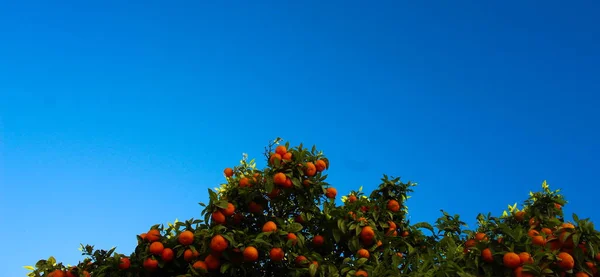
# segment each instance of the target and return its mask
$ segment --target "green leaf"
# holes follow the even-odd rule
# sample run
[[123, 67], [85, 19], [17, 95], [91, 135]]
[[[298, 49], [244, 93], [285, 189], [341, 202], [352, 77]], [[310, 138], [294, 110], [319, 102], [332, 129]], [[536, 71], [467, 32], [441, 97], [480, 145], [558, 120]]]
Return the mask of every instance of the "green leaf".
[[309, 273], [311, 277], [314, 277], [316, 274], [317, 269], [316, 265], [311, 263], [309, 267]]
[[228, 201], [226, 200], [221, 200], [216, 203], [216, 206], [222, 209], [227, 209], [228, 207]]
[[31, 271], [35, 270], [35, 268], [31, 266], [24, 266], [24, 268]]
[[338, 229], [334, 229], [333, 232], [333, 236], [335, 240], [336, 244], [337, 243], [340, 241], [341, 233], [340, 235], [340, 230]]

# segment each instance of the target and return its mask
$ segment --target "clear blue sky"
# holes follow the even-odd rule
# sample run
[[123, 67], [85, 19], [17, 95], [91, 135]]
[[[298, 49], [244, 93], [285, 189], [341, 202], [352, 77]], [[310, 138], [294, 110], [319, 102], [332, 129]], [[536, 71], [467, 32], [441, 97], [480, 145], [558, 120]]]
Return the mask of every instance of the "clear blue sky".
[[200, 216], [199, 201], [207, 201], [207, 190], [223, 182], [222, 169], [237, 164], [244, 152], [259, 158], [268, 141], [279, 136], [293, 143], [315, 144], [331, 158], [330, 181], [343, 194], [362, 185], [371, 192], [384, 172], [420, 183], [408, 204], [413, 222], [436, 220], [442, 209], [462, 215], [472, 227], [478, 212], [492, 212], [498, 216], [507, 205], [522, 201], [546, 179], [553, 188], [561, 188], [571, 202], [564, 211], [599, 220], [597, 202], [600, 146], [599, 100], [600, 30], [597, 1], [561, 2], [507, 2], [493, 6], [489, 1], [442, 2], [394, 1], [367, 4], [363, 1], [251, 1], [204, 4], [197, 1], [5, 1], [0, 10], [0, 225], [4, 257], [0, 261], [4, 276], [25, 276], [24, 266], [51, 255], [70, 264], [82, 258], [77, 248], [81, 242], [130, 254], [136, 243], [135, 236], [154, 224]]

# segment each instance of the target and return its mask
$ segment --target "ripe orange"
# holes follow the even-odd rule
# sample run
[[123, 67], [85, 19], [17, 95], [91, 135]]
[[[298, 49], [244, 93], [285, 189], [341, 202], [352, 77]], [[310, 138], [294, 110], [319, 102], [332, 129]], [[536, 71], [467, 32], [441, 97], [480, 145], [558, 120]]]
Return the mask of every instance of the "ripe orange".
[[264, 232], [276, 232], [277, 230], [277, 225], [272, 221], [268, 221], [263, 225], [262, 230]]
[[158, 266], [158, 261], [150, 257], [148, 257], [145, 261], [144, 259], [143, 266], [144, 268], [149, 271], [155, 271]]
[[304, 171], [305, 175], [311, 177], [315, 175], [317, 171], [316, 166], [311, 162], [307, 162]]
[[596, 275], [598, 270], [597, 270], [596, 266], [593, 262], [589, 261], [588, 262], [587, 260], [586, 265], [589, 269], [593, 275]]
[[58, 269], [55, 270], [48, 275], [50, 277], [65, 277], [65, 273], [62, 271]]
[[223, 235], [218, 234], [211, 239], [210, 248], [215, 252], [221, 252], [227, 249], [229, 245], [228, 241], [222, 236]]
[[305, 187], [309, 187], [311, 183], [311, 181], [307, 179], [304, 179], [302, 182], [302, 183]]
[[151, 243], [149, 248], [149, 252], [154, 255], [161, 255], [163, 250], [164, 250], [164, 246], [162, 242], [156, 241], [152, 243]]
[[190, 249], [186, 249], [184, 252], [184, 260], [188, 262], [189, 262], [195, 258], [197, 258], [199, 256], [199, 252], [196, 250], [197, 251], [193, 251]]
[[525, 252], [521, 252], [520, 254], [519, 252], [519, 256], [521, 264], [529, 264], [533, 263], [533, 259], [529, 253]]
[[562, 207], [563, 206], [557, 203], [554, 203], [554, 207], [557, 209], [561, 209]]
[[147, 233], [143, 233], [139, 235], [141, 237], [142, 241], [146, 241], [147, 239]]
[[575, 226], [571, 223], [566, 222], [568, 223], [563, 223], [561, 226], [561, 228], [566, 229], [575, 229]]
[[515, 219], [518, 221], [523, 221], [525, 216], [525, 212], [523, 211], [519, 211], [515, 213]]
[[292, 241], [292, 245], [296, 245], [297, 243], [297, 236], [293, 233], [288, 233], [287, 235], [287, 239], [290, 241]]
[[567, 271], [573, 269], [575, 264], [573, 257], [568, 253], [564, 252], [560, 252], [557, 257], [559, 258], [558, 264], [560, 268]]
[[279, 185], [281, 186], [285, 185], [285, 184], [287, 177], [284, 173], [280, 172], [278, 173], [276, 173], [273, 178], [273, 181], [275, 185]]
[[337, 190], [335, 188], [331, 187], [326, 189], [326, 197], [331, 199], [335, 198], [337, 194]]
[[521, 265], [514, 270], [515, 277], [533, 277], [535, 276], [531, 273], [527, 272], [523, 272], [523, 268]]
[[466, 241], [465, 244], [465, 248], [469, 248], [474, 247], [477, 243], [474, 239], [470, 239]]
[[392, 212], [398, 212], [400, 210], [400, 206], [397, 200], [391, 199], [393, 200], [389, 200], [387, 204], [387, 209]]
[[303, 216], [299, 214], [295, 217], [294, 221], [295, 219], [295, 222], [302, 224], [306, 222], [305, 221], [303, 217], [301, 217]]
[[562, 232], [559, 237], [561, 242], [562, 242], [562, 247], [565, 248], [570, 249], [574, 248], [574, 242], [572, 236], [572, 234], [568, 232]]
[[545, 227], [541, 229], [541, 232], [549, 236], [553, 234], [552, 230], [548, 228]]
[[546, 244], [546, 240], [543, 236], [539, 235], [532, 237], [532, 244], [540, 246], [545, 246]]
[[292, 158], [292, 153], [290, 152], [288, 152], [283, 155], [282, 156], [283, 161], [290, 161]]
[[188, 245], [192, 244], [194, 240], [194, 233], [188, 230], [186, 230], [179, 234], [178, 239], [179, 243], [185, 246]]
[[529, 237], [533, 237], [539, 235], [539, 232], [538, 231], [534, 229], [531, 229], [528, 231], [528, 235]]
[[160, 236], [160, 231], [156, 229], [153, 229], [147, 232], [146, 239], [151, 242], [154, 242], [159, 240], [161, 235]]
[[364, 226], [366, 227], [363, 227], [360, 233], [360, 238], [364, 241], [362, 242], [371, 243], [375, 236], [375, 232], [373, 231], [372, 227], [368, 226]]
[[392, 221], [388, 221], [389, 229], [390, 230], [396, 230], [397, 228], [397, 227], [396, 223]]
[[250, 182], [248, 178], [246, 177], [244, 177], [240, 179], [239, 183], [239, 187], [248, 187], [250, 186]]
[[212, 214], [212, 221], [217, 224], [224, 224], [226, 222], [226, 218], [224, 214], [222, 212], [218, 211], [214, 211]]
[[276, 147], [275, 152], [280, 155], [282, 156], [287, 153], [287, 150], [285, 146], [281, 145], [280, 145]]
[[317, 160], [315, 164], [315, 165], [317, 172], [321, 172], [325, 170], [327, 166], [325, 162], [326, 161], [321, 160]]
[[298, 267], [303, 267], [307, 266], [307, 258], [305, 256], [301, 255], [296, 257], [295, 262]]
[[235, 212], [235, 207], [232, 203], [228, 203], [226, 209], [221, 209], [221, 213], [225, 216], [230, 216], [234, 214]]
[[482, 258], [485, 262], [490, 263], [494, 261], [492, 253], [490, 249], [491, 248], [487, 248], [483, 250], [481, 256], [482, 254]]
[[194, 269], [199, 269], [208, 270], [207, 265], [204, 261], [197, 261], [192, 265]]
[[503, 255], [503, 263], [505, 267], [514, 269], [520, 266], [521, 265], [521, 261], [520, 256], [513, 252], [509, 252]]
[[217, 270], [220, 266], [220, 262], [219, 258], [213, 255], [214, 254], [209, 254], [209, 255], [205, 257], [204, 261], [206, 264], [208, 270]]
[[349, 203], [353, 203], [357, 201], [357, 197], [353, 194], [348, 197], [348, 201]]
[[161, 259], [162, 257], [163, 261], [168, 262], [172, 261], [174, 257], [174, 251], [170, 248], [164, 248], [161, 254]]
[[313, 241], [313, 245], [317, 246], [318, 247], [323, 245], [324, 243], [324, 237], [320, 235], [316, 235], [315, 237], [314, 235]]
[[245, 261], [253, 262], [257, 260], [258, 260], [258, 250], [253, 246], [249, 246], [245, 248], [243, 252], [243, 256]]
[[476, 233], [475, 238], [478, 241], [487, 241], [488, 239], [486, 234], [484, 233], [478, 232], [480, 233]]
[[120, 269], [124, 270], [129, 268], [131, 263], [129, 258], [127, 257], [122, 257], [120, 260], [119, 269]]
[[290, 178], [286, 178], [286, 179], [283, 186], [285, 188], [291, 188], [293, 187], [293, 183]]
[[277, 161], [281, 162], [282, 158], [283, 158], [281, 154], [275, 153], [271, 155], [269, 159], [269, 164], [274, 165], [276, 164], [276, 160]]
[[405, 232], [404, 230], [401, 234], [402, 237], [408, 237], [409, 236], [409, 232], [405, 230]]
[[365, 271], [361, 269], [359, 270], [357, 270], [355, 274], [355, 276], [357, 276], [368, 277], [368, 273]]
[[284, 258], [284, 253], [282, 249], [280, 248], [272, 248], [270, 251], [270, 259], [274, 261], [282, 261]]
[[530, 227], [537, 227], [539, 224], [539, 220], [535, 219], [537, 218], [532, 217], [531, 219], [530, 217], [529, 223]]
[[589, 274], [588, 274], [584, 272], [577, 272], [575, 275], [575, 277], [590, 277]]
[[224, 173], [226, 177], [229, 177], [233, 176], [233, 170], [230, 168], [225, 168]]
[[363, 248], [357, 251], [357, 254], [359, 258], [367, 258], [367, 260], [370, 256], [370, 254], [368, 250]]
[[271, 192], [267, 194], [268, 197], [272, 199], [276, 198], [278, 195], [279, 197], [279, 195], [281, 191], [279, 189], [275, 188], [271, 191]]

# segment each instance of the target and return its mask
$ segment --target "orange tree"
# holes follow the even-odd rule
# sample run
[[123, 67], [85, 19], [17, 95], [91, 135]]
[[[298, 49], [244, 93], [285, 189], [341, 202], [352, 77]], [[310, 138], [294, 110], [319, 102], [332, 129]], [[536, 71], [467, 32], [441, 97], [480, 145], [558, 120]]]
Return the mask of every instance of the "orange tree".
[[566, 201], [557, 191], [551, 191], [544, 181], [541, 192], [531, 193], [520, 211], [513, 205], [499, 217], [479, 214], [477, 229], [467, 231], [459, 216], [445, 212], [433, 225], [425, 222], [412, 224], [406, 218], [407, 209], [405, 202], [414, 184], [384, 175], [381, 184], [367, 196], [361, 189], [342, 196], [343, 206], [336, 205], [337, 190], [326, 181], [329, 160], [314, 147], [280, 145], [278, 138], [265, 149], [266, 168], [259, 170], [253, 160], [248, 162], [245, 155], [239, 166], [224, 169], [226, 181], [219, 189], [209, 191], [209, 202], [203, 205], [202, 218], [173, 224], [151, 226], [146, 233], [137, 235], [138, 246], [129, 255], [119, 254], [114, 250], [94, 250], [91, 245], [81, 246], [86, 258], [75, 266], [66, 266], [51, 257], [26, 268], [32, 271], [29, 276], [236, 276], [518, 276], [598, 276], [596, 266], [600, 259], [600, 236], [590, 221], [573, 215], [574, 223], [564, 222], [562, 208]]

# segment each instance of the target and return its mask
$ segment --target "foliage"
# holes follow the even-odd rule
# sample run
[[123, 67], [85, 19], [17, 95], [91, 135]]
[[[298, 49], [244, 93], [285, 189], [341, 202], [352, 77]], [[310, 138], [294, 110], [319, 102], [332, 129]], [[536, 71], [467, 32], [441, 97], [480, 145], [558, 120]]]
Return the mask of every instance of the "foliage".
[[282, 145], [279, 138], [266, 148], [265, 155], [268, 166], [259, 171], [254, 160], [248, 161], [245, 154], [239, 165], [224, 171], [226, 182], [214, 190], [209, 189], [209, 201], [201, 213], [202, 218], [153, 226], [145, 233], [137, 235], [138, 244], [133, 253], [126, 255], [110, 250], [96, 250], [90, 245], [82, 245], [82, 253], [87, 257], [76, 266], [67, 267], [51, 258], [37, 262], [28, 275], [32, 277], [47, 276], [257, 276], [541, 276], [597, 276], [596, 263], [600, 261], [600, 235], [588, 219], [579, 219], [575, 214], [573, 224], [564, 222], [562, 208], [567, 203], [559, 191], [551, 191], [544, 181], [541, 192], [531, 193], [520, 211], [514, 204], [501, 217], [479, 214], [477, 230], [466, 230], [459, 216], [442, 211], [442, 215], [433, 225], [423, 222], [412, 224], [406, 219], [407, 209], [405, 203], [416, 184], [384, 175], [379, 186], [368, 195], [360, 189], [342, 197], [343, 205], [336, 206], [337, 190], [326, 182], [329, 160], [314, 147]]

